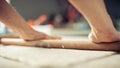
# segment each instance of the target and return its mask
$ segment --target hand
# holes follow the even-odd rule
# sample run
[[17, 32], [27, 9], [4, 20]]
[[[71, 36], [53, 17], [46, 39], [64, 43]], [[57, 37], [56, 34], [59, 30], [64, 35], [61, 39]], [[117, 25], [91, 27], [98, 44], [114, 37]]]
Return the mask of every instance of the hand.
[[54, 39], [56, 40], [56, 39], [60, 40], [61, 38], [62, 37], [55, 36], [51, 36], [41, 32], [35, 31], [32, 32], [32, 33], [25, 36], [19, 36], [22, 38], [27, 41], [38, 40], [49, 39], [47, 40]]
[[94, 31], [90, 31], [92, 32], [89, 34], [89, 39], [93, 42], [97, 43], [106, 42], [113, 42], [120, 41], [120, 32], [115, 31], [117, 32], [106, 31], [108, 32], [101, 32], [95, 33]]

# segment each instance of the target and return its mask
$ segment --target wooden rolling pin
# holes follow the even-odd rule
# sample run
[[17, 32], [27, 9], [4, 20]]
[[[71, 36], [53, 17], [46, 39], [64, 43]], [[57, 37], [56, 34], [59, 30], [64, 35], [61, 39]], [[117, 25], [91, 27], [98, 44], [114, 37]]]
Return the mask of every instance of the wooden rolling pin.
[[21, 39], [17, 38], [1, 38], [1, 44], [10, 45], [14, 45], [27, 46], [31, 46], [35, 47], [33, 46], [39, 47], [58, 48], [72, 49], [76, 49], [89, 50], [96, 50], [111, 51], [120, 51], [120, 42], [108, 43], [99, 43], [99, 44], [91, 42], [92, 41], [86, 40], [43, 40], [29, 41], [25, 41]]

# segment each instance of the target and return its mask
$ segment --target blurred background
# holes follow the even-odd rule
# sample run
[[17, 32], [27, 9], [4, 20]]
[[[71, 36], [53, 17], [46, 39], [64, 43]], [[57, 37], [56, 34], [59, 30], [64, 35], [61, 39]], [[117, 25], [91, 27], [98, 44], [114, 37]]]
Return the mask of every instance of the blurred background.
[[[29, 25], [35, 29], [35, 30], [42, 31], [49, 34], [63, 35], [80, 35], [87, 36], [90, 31], [90, 28], [87, 22], [81, 14], [67, 1], [69, 0], [8, 0], [9, 3], [22, 15]], [[118, 0], [105, 0], [105, 4], [107, 8], [107, 10], [111, 17], [114, 23], [113, 23], [116, 29], [119, 30], [120, 30], [120, 25], [119, 21], [120, 15], [120, 3], [119, 5], [120, 1]], [[1, 34], [5, 33], [9, 33], [11, 31], [7, 28], [9, 30], [1, 32], [0, 32]]]

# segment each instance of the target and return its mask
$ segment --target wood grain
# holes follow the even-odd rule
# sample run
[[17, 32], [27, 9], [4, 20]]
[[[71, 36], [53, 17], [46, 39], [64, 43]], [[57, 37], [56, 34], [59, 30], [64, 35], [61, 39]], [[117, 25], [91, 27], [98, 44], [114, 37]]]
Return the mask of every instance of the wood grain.
[[28, 46], [35, 47], [33, 46], [37, 47], [41, 47], [56, 48], [60, 48], [71, 49], [75, 49], [90, 50], [97, 50], [112, 51], [120, 51], [120, 42], [108, 43], [94, 43], [88, 40], [43, 40], [29, 41], [25, 41], [21, 39], [17, 38], [1, 38], [1, 44], [8, 45], [15, 45], [24, 46]]

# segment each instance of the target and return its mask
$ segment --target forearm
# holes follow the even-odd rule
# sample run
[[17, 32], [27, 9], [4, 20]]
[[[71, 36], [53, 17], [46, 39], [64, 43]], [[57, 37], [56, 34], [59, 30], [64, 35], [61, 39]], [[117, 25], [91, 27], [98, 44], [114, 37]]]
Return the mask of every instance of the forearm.
[[32, 33], [33, 30], [26, 22], [19, 14], [20, 13], [17, 13], [15, 9], [10, 6], [5, 0], [0, 0], [0, 21], [2, 21], [6, 26], [10, 28], [17, 33], [21, 35], [26, 35]]
[[[99, 30], [102, 31], [106, 30], [110, 30], [111, 26], [113, 28], [111, 30], [115, 31], [113, 30], [115, 30], [111, 20], [105, 8], [105, 6], [103, 0], [91, 0], [93, 1], [89, 0], [68, 0], [70, 1], [72, 5], [74, 5], [77, 10], [80, 11], [87, 20], [91, 27], [93, 29], [97, 31]], [[107, 26], [108, 25], [110, 26]]]

